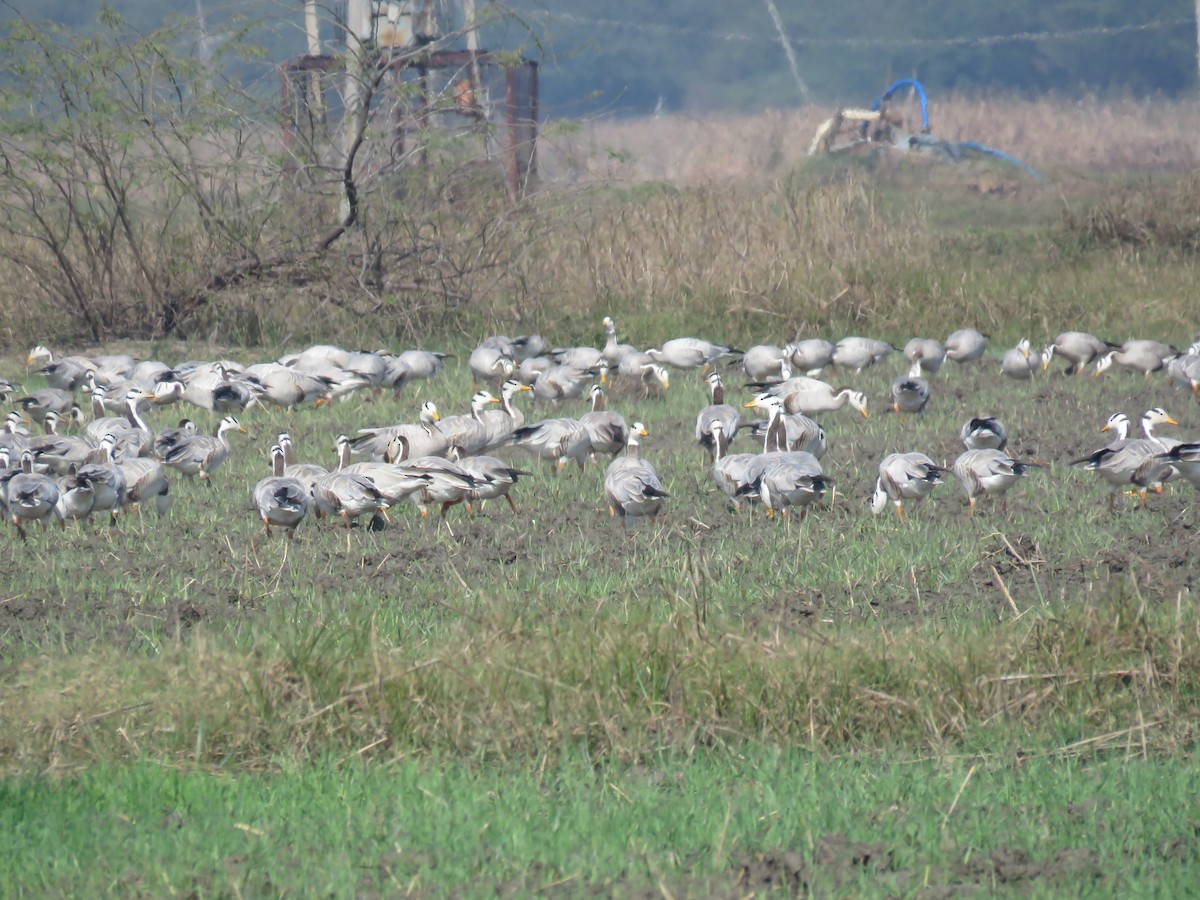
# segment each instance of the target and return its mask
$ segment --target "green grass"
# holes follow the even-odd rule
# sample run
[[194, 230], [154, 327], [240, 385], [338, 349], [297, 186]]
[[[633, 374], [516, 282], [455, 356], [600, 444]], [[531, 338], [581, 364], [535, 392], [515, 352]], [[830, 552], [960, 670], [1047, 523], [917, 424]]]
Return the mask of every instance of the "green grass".
[[143, 763], [94, 770], [67, 780], [20, 779], [0, 785], [0, 819], [9, 859], [0, 880], [4, 896], [249, 896], [307, 895], [526, 896], [556, 884], [566, 896], [595, 891], [625, 895], [670, 884], [674, 896], [729, 896], [767, 889], [773, 872], [777, 891], [868, 896], [921, 895], [924, 890], [970, 890], [1026, 895], [1184, 896], [1192, 889], [1198, 850], [1192, 801], [1200, 785], [1197, 768], [1156, 759], [899, 759], [872, 756], [826, 759], [792, 751], [754, 749], [740, 756], [660, 756], [644, 767], [595, 766], [581, 757], [553, 764], [494, 767], [465, 761], [418, 758], [370, 768], [350, 759], [320, 758], [275, 774], [181, 770]]
[[[290, 430], [304, 459], [331, 464], [334, 436], [367, 425], [413, 420], [423, 399], [460, 413], [472, 390], [463, 362], [489, 315], [483, 309], [424, 343], [459, 354], [441, 378], [373, 403], [360, 397], [292, 415], [255, 408], [241, 418], [250, 431], [208, 486], [174, 480], [168, 518], [129, 516], [119, 525], [0, 535], [0, 832], [16, 864], [0, 877], [3, 895], [484, 894], [524, 895], [551, 884], [566, 895], [667, 889], [675, 896], [743, 895], [779, 878], [798, 891], [868, 895], [951, 893], [966, 885], [1007, 894], [1183, 895], [1194, 862], [1195, 722], [1200, 710], [1200, 621], [1196, 616], [1197, 494], [1185, 484], [1137, 509], [1065, 462], [1106, 443], [1097, 430], [1111, 412], [1166, 406], [1193, 440], [1200, 432], [1200, 407], [1162, 381], [1126, 375], [1002, 383], [994, 358], [1023, 335], [1039, 344], [1070, 328], [1188, 343], [1195, 261], [1178, 247], [1113, 245], [1059, 220], [1043, 197], [1004, 206], [962, 201], [931, 211], [885, 179], [878, 199], [790, 187], [767, 199], [801, 231], [829, 222], [791, 257], [759, 253], [754, 270], [721, 280], [719, 262], [693, 257], [679, 273], [669, 269], [672, 229], [709, 245], [732, 210], [738, 247], [765, 221], [724, 194], [631, 193], [627, 245], [598, 231], [588, 260], [560, 257], [565, 280], [593, 267], [600, 301], [534, 304], [515, 332], [541, 328], [553, 343], [599, 343], [601, 315], [615, 314], [622, 339], [641, 347], [687, 333], [745, 345], [806, 334], [868, 333], [897, 343], [975, 323], [993, 338], [986, 366], [938, 375], [928, 414], [901, 422], [884, 408], [899, 361], [843, 379], [868, 393], [873, 416], [825, 415], [837, 495], [829, 508], [783, 522], [728, 510], [690, 433], [706, 394], [697, 375], [677, 373], [664, 399], [617, 388], [609, 406], [650, 427], [643, 449], [672, 495], [663, 519], [623, 534], [606, 515], [602, 463], [555, 477], [518, 452], [503, 455], [538, 472], [515, 490], [518, 515], [495, 503], [480, 517], [421, 522], [407, 505], [381, 533], [306, 521], [295, 543], [263, 538], [250, 501], [277, 430]], [[946, 463], [957, 455], [960, 424], [974, 414], [998, 414], [1012, 434], [1009, 452], [1044, 465], [1010, 493], [1008, 514], [986, 501], [973, 519], [953, 481], [922, 505], [872, 518], [866, 504], [880, 458], [894, 450], [921, 450]], [[244, 349], [164, 343], [130, 348], [171, 362], [202, 355], [261, 360], [295, 347]], [[887, 847], [884, 870], [846, 862], [834, 836]], [[387, 322], [348, 325], [357, 345], [386, 343]], [[738, 286], [776, 268], [790, 273], [760, 292]], [[582, 412], [575, 404], [527, 411], [529, 418]], [[159, 410], [156, 428], [192, 412]], [[0, 375], [23, 375], [19, 361], [3, 359]], [[918, 238], [894, 230], [909, 215]], [[663, 256], [636, 256], [638, 239]], [[730, 399], [746, 397], [731, 371]]]

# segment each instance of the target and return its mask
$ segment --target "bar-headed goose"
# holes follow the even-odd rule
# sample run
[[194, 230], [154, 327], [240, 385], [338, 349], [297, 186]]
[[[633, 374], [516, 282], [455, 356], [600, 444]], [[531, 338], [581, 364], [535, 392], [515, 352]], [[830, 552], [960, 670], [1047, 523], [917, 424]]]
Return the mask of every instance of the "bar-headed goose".
[[891, 387], [892, 409], [899, 416], [903, 414], [920, 414], [924, 412], [929, 402], [931, 392], [929, 382], [921, 376], [923, 361], [919, 355], [912, 365], [907, 375], [894, 380]]
[[971, 514], [974, 514], [977, 498], [981, 495], [1001, 496], [1002, 512], [1007, 512], [1005, 493], [1034, 467], [1032, 463], [1017, 461], [997, 449], [966, 450], [957, 458], [952, 469], [968, 498]]
[[606, 315], [601, 322], [606, 331], [606, 342], [602, 352], [611, 370], [617, 370], [623, 357], [630, 353], [638, 352], [633, 346], [618, 342], [615, 323], [612, 317]]
[[606, 454], [614, 458], [626, 447], [629, 433], [629, 426], [622, 414], [606, 409], [606, 398], [603, 388], [594, 383], [589, 392], [592, 402], [592, 410], [580, 417], [579, 421], [587, 429], [593, 455], [598, 454]]
[[1087, 365], [1116, 346], [1102, 340], [1090, 334], [1081, 332], [1065, 332], [1058, 335], [1042, 352], [1042, 370], [1048, 369], [1052, 359], [1057, 355], [1068, 361], [1069, 365], [1065, 371], [1068, 375], [1077, 374]]
[[607, 468], [604, 481], [604, 489], [611, 515], [618, 517], [622, 528], [628, 527], [629, 521], [642, 517], [658, 518], [668, 494], [664, 489], [653, 465], [639, 456], [639, 438], [649, 435], [647, 429], [639, 422], [630, 427], [626, 455], [613, 460]]
[[679, 369], [693, 369], [702, 368], [706, 374], [709, 367], [722, 357], [741, 352], [731, 347], [692, 337], [669, 339], [659, 348], [650, 348], [645, 351], [655, 362]]
[[189, 477], [197, 476], [206, 481], [211, 475], [224, 461], [233, 448], [228, 435], [234, 433], [247, 434], [246, 430], [234, 416], [226, 416], [219, 423], [213, 436], [198, 434], [181, 438], [167, 452], [163, 458], [163, 463]]
[[544, 420], [516, 429], [513, 434], [512, 443], [527, 450], [539, 458], [555, 464], [558, 472], [573, 459], [581, 470], [591, 451], [591, 443], [588, 429], [577, 419], [563, 417]]
[[403, 436], [396, 436], [384, 459], [419, 480], [420, 484], [410, 495], [423, 518], [427, 517], [430, 505], [440, 505], [443, 518], [451, 506], [464, 502], [477, 486], [476, 479], [455, 462], [440, 457], [428, 456], [414, 458], [410, 456], [407, 441]]
[[850, 336], [839, 340], [835, 346], [831, 362], [834, 368], [841, 368], [853, 370], [857, 373], [880, 362], [892, 353], [896, 352], [896, 348], [887, 342], [859, 336]]
[[903, 352], [910, 364], [920, 364], [923, 370], [931, 374], [936, 374], [944, 363], [946, 355], [945, 349], [939, 341], [929, 338], [913, 338], [905, 346]]
[[791, 355], [785, 349], [774, 345], [752, 345], [742, 356], [742, 368], [748, 378], [754, 382], [763, 382], [784, 381], [791, 377], [792, 371], [789, 365]]
[[7, 480], [4, 498], [8, 516], [22, 537], [26, 538], [24, 524], [34, 522], [44, 524], [51, 519], [57, 520], [60, 525], [64, 524], [58, 505], [60, 492], [54, 478], [33, 472], [33, 454], [27, 450], [21, 454], [20, 471]]
[[876, 515], [880, 514], [889, 500], [894, 504], [898, 518], [903, 521], [903, 504], [904, 500], [920, 501], [929, 495], [936, 486], [943, 483], [941, 475], [946, 474], [946, 470], [936, 465], [927, 455], [917, 452], [889, 454], [879, 464], [879, 475], [871, 500], [871, 510]]
[[1096, 360], [1094, 374], [1098, 377], [1114, 365], [1125, 367], [1141, 373], [1147, 381], [1151, 374], [1165, 368], [1168, 362], [1179, 356], [1179, 351], [1167, 344], [1150, 340], [1132, 340], [1124, 343], [1120, 348], [1107, 352]]
[[974, 417], [964, 423], [960, 431], [960, 439], [966, 449], [990, 449], [1003, 450], [1007, 443], [1007, 430], [1000, 420], [992, 416], [982, 417]]
[[474, 480], [475, 485], [468, 495], [467, 505], [470, 509], [474, 501], [478, 501], [480, 511], [488, 500], [503, 497], [515, 514], [516, 508], [509, 492], [522, 476], [531, 476], [533, 472], [512, 467], [505, 462], [493, 456], [482, 455], [466, 458], [459, 462], [459, 467]]
[[721, 434], [727, 448], [732, 442], [741, 426], [741, 418], [737, 409], [726, 403], [723, 380], [718, 372], [711, 372], [705, 377], [710, 391], [710, 404], [701, 409], [696, 418], [695, 431], [695, 439], [715, 460], [717, 448], [713, 430], [714, 423], [721, 423]]
[[1001, 361], [1001, 373], [1007, 377], [1017, 380], [1030, 380], [1039, 367], [1039, 360], [1032, 354], [1030, 343], [1027, 338], [1022, 338], [1015, 347], [1005, 351]]
[[[825, 382], [806, 377], [794, 377], [786, 381], [771, 385], [752, 383], [747, 386], [781, 400], [787, 413], [802, 413], [809, 415], [841, 409], [848, 405], [862, 414], [864, 418], [869, 416], [866, 397], [863, 393], [848, 387], [835, 388]], [[751, 409], [756, 404], [752, 401], [743, 406]]]
[[948, 358], [961, 365], [977, 361], [983, 357], [987, 344], [987, 337], [973, 327], [954, 331], [949, 335], [944, 344], [945, 354]]
[[484, 410], [491, 404], [500, 403], [499, 399], [486, 390], [479, 390], [474, 393], [470, 401], [470, 414], [448, 416], [441, 419], [438, 428], [450, 447], [456, 448], [460, 456], [469, 456], [481, 452], [488, 447], [490, 436], [489, 429], [485, 426], [482, 416]]
[[489, 345], [485, 342], [473, 350], [468, 359], [468, 365], [472, 372], [474, 389], [478, 391], [480, 382], [490, 386], [496, 385], [515, 374], [518, 365], [514, 357], [510, 341], [507, 350]]
[[258, 513], [268, 535], [272, 526], [284, 529], [288, 539], [293, 539], [296, 529], [306, 516], [311, 498], [308, 490], [299, 480], [285, 475], [286, 462], [283, 448], [276, 444], [270, 450], [273, 474], [260, 480], [255, 487], [253, 494]]
[[383, 460], [392, 439], [398, 435], [403, 435], [409, 442], [410, 452], [417, 456], [445, 454], [450, 445], [449, 441], [438, 425], [441, 417], [435, 404], [431, 401], [425, 401], [421, 407], [417, 422], [390, 426], [361, 428], [355, 433], [359, 436], [352, 440], [351, 449], [354, 456], [379, 461]]
[[1144, 506], [1147, 490], [1161, 490], [1161, 485], [1175, 473], [1169, 462], [1158, 458], [1160, 454], [1165, 454], [1180, 442], [1173, 439], [1157, 437], [1154, 433], [1155, 426], [1179, 424], [1165, 410], [1156, 407], [1144, 413], [1140, 421], [1144, 438], [1124, 440], [1122, 424], [1127, 427], [1128, 419], [1111, 417], [1102, 430], [1121, 429], [1115, 442], [1085, 457], [1071, 461], [1070, 465], [1083, 467], [1094, 472], [1115, 490], [1109, 499], [1110, 509], [1119, 490], [1137, 490]]
[[828, 340], [813, 338], [794, 342], [788, 345], [784, 349], [793, 368], [802, 372], [809, 377], [814, 377], [819, 374], [822, 369], [832, 364], [836, 346]]

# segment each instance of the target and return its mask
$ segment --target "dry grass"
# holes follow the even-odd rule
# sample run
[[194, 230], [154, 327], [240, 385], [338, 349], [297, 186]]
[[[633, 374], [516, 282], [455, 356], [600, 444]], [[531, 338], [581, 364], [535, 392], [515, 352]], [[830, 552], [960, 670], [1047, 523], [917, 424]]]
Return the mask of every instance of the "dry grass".
[[1200, 644], [1193, 616], [1156, 615], [1122, 600], [1098, 608], [1024, 618], [983, 634], [954, 638], [906, 630], [823, 636], [819, 631], [766, 640], [700, 623], [697, 612], [680, 601], [665, 623], [585, 624], [554, 633], [526, 631], [500, 610], [485, 628], [475, 623], [435, 651], [381, 645], [372, 628], [354, 654], [321, 643], [318, 629], [289, 647], [250, 653], [230, 652], [199, 638], [155, 658], [137, 659], [101, 651], [47, 665], [37, 657], [18, 664], [0, 686], [0, 756], [9, 770], [38, 771], [144, 756], [261, 767], [328, 752], [378, 755], [441, 752], [475, 758], [541, 758], [584, 748], [596, 759], [639, 760], [666, 749], [682, 751], [770, 744], [830, 753], [902, 746], [946, 754], [956, 747], [987, 746], [991, 752], [1034, 746], [1075, 754], [1100, 750], [1140, 728], [1141, 752], [1171, 753], [1193, 740], [1188, 723], [1200, 710]]
[[[1200, 163], [1200, 150], [1192, 134], [1198, 106], [1195, 101], [1069, 99], [1051, 96], [1032, 100], [1000, 96], [933, 96], [930, 103], [932, 134], [950, 140], [970, 140], [992, 146], [1059, 177], [1088, 182], [1102, 175], [1141, 170], [1185, 171]], [[768, 111], [751, 115], [714, 114], [700, 118], [677, 113], [665, 117], [590, 122], [574, 133], [545, 140], [541, 148], [542, 170], [553, 180], [623, 182], [661, 181], [689, 185], [767, 180], [803, 160], [817, 126], [834, 112], [834, 107], [814, 106]]]

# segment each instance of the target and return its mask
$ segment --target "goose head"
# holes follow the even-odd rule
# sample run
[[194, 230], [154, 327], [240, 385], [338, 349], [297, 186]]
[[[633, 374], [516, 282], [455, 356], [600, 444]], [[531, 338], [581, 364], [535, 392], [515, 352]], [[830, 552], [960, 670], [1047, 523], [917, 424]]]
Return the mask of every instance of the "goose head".
[[389, 442], [384, 454], [384, 461], [390, 464], [397, 464], [407, 459], [410, 445], [408, 439], [402, 435], [396, 435]]
[[428, 428], [433, 426], [441, 417], [435, 404], [433, 401], [425, 401], [422, 405], [419, 414], [419, 421]]
[[242, 426], [237, 418], [231, 415], [223, 418], [219, 424], [217, 430], [217, 436], [221, 437], [229, 433], [236, 432], [242, 434], [248, 434], [247, 430]]
[[27, 354], [26, 361], [26, 366], [31, 367], [37, 364], [46, 364], [53, 361], [53, 357], [51, 351], [43, 345], [37, 345]]
[[1141, 419], [1141, 426], [1147, 438], [1153, 438], [1153, 430], [1156, 426], [1163, 425], [1176, 425], [1180, 424], [1174, 419], [1164, 410], [1156, 407], [1149, 410], [1144, 413]]
[[889, 498], [883, 487], [881, 479], [877, 479], [875, 486], [869, 501], [871, 512], [876, 516], [883, 512], [886, 507]]
[[1056, 349], [1056, 345], [1052, 344], [1048, 344], [1043, 350], [1041, 354], [1041, 364], [1043, 371], [1048, 370]]
[[1115, 351], [1104, 355], [1097, 359], [1094, 368], [1094, 377], [1098, 377], [1113, 366]]
[[509, 401], [518, 393], [524, 391], [532, 391], [531, 387], [514, 378], [508, 378], [501, 386], [501, 396], [503, 400]]
[[1016, 349], [1022, 353], [1023, 357], [1027, 360], [1031, 357], [1031, 346], [1028, 338], [1022, 338], [1016, 345]]
[[475, 393], [472, 397], [470, 406], [473, 414], [477, 417], [490, 404], [500, 402], [499, 398], [492, 395], [489, 391], [482, 390]]
[[863, 392], [850, 390], [846, 393], [848, 404], [861, 413], [864, 418], [869, 418], [867, 399]]
[[649, 371], [662, 387], [664, 391], [669, 389], [669, 374], [666, 368], [656, 363], [648, 367]]

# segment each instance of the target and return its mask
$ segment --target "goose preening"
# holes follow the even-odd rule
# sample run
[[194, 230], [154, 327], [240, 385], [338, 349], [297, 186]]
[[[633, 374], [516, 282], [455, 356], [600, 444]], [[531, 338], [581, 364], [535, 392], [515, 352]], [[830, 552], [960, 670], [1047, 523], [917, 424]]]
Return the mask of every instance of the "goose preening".
[[591, 384], [599, 378], [601, 371], [597, 366], [588, 367], [573, 365], [556, 364], [540, 372], [532, 385], [533, 396], [540, 400], [558, 401], [568, 399], [577, 399], [583, 396]]
[[650, 348], [645, 351], [654, 362], [682, 370], [702, 368], [706, 375], [708, 367], [724, 356], [740, 353], [732, 347], [692, 337], [669, 339], [659, 348]]
[[1005, 351], [1001, 361], [1001, 374], [1016, 380], [1030, 380], [1041, 364], [1031, 351], [1031, 346], [1028, 338], [1022, 338], [1015, 347]]
[[666, 367], [657, 363], [646, 353], [634, 351], [623, 356], [618, 364], [617, 375], [622, 381], [635, 381], [641, 385], [643, 397], [648, 398], [652, 391], [666, 392], [670, 385], [669, 373]]
[[27, 450], [21, 454], [19, 471], [7, 479], [4, 489], [4, 502], [8, 516], [23, 540], [26, 539], [25, 524], [34, 522], [44, 524], [51, 519], [56, 519], [61, 526], [65, 524], [58, 506], [61, 493], [55, 480], [45, 475], [33, 471], [33, 453]]
[[1000, 496], [1002, 512], [1007, 512], [1005, 493], [1035, 467], [1032, 463], [1015, 460], [1001, 451], [992, 449], [966, 450], [953, 464], [952, 470], [967, 495], [971, 514], [974, 515], [977, 497], [981, 495]]
[[904, 500], [920, 501], [929, 495], [935, 487], [943, 483], [942, 476], [948, 471], [936, 465], [931, 458], [921, 452], [892, 453], [883, 459], [879, 466], [879, 476], [870, 503], [873, 514], [880, 515], [889, 500], [894, 504], [899, 521], [904, 521], [903, 504]]
[[832, 367], [852, 370], [858, 373], [885, 359], [892, 353], [896, 352], [896, 348], [887, 342], [858, 336], [850, 336], [837, 341], [831, 360]]
[[[751, 383], [746, 386], [781, 400], [787, 413], [802, 413], [809, 415], [841, 409], [848, 405], [862, 414], [864, 418], [868, 417], [867, 400], [863, 393], [848, 387], [835, 388], [823, 381], [801, 376], [776, 384]], [[751, 402], [743, 405], [752, 409], [755, 404]]]
[[784, 349], [773, 345], [755, 345], [746, 350], [742, 357], [742, 367], [747, 377], [754, 382], [784, 381], [791, 377], [792, 371], [789, 365], [791, 354]]
[[1154, 432], [1155, 426], [1179, 424], [1164, 409], [1156, 407], [1145, 412], [1140, 421], [1144, 437], [1140, 439], [1126, 439], [1128, 419], [1121, 414], [1114, 414], [1100, 431], [1117, 430], [1117, 439], [1107, 446], [1085, 457], [1071, 461], [1069, 465], [1082, 467], [1094, 472], [1114, 489], [1109, 498], [1110, 510], [1120, 490], [1136, 490], [1144, 506], [1148, 490], [1161, 491], [1161, 484], [1170, 478], [1175, 472], [1170, 463], [1158, 457], [1170, 451], [1181, 442], [1156, 436]]
[[669, 494], [665, 491], [653, 466], [639, 455], [639, 438], [649, 435], [643, 423], [637, 422], [629, 430], [626, 455], [615, 459], [608, 466], [604, 480], [604, 489], [611, 515], [618, 517], [622, 528], [626, 528], [631, 520], [643, 517], [657, 518]]
[[738, 410], [725, 402], [723, 380], [718, 372], [711, 372], [705, 377], [710, 391], [710, 404], [701, 409], [696, 418], [695, 433], [695, 440], [715, 458], [716, 452], [716, 442], [713, 427], [718, 421], [721, 426], [721, 434], [727, 446], [732, 443], [741, 425], [741, 419]]
[[609, 315], [603, 318], [602, 324], [606, 331], [606, 342], [602, 352], [604, 358], [612, 370], [617, 369], [623, 357], [628, 354], [637, 352], [633, 346], [618, 342], [616, 329], [614, 321]]
[[784, 348], [792, 367], [810, 377], [815, 377], [826, 367], [832, 364], [835, 351], [835, 345], [827, 340], [812, 338], [791, 343]]
[[283, 448], [277, 444], [271, 447], [272, 475], [262, 479], [256, 485], [253, 492], [255, 504], [268, 536], [272, 527], [283, 528], [289, 540], [294, 538], [295, 531], [307, 514], [311, 499], [308, 489], [297, 479], [285, 475], [286, 462]]
[[912, 414], [920, 414], [924, 412], [928, 404], [931, 392], [929, 382], [921, 376], [922, 370], [922, 361], [919, 355], [913, 363], [907, 375], [896, 379], [891, 385], [892, 409], [898, 416], [903, 413]]
[[176, 426], [165, 428], [156, 433], [152, 446], [152, 455], [161, 461], [166, 455], [180, 440], [198, 434], [198, 428], [193, 420], [185, 418], [179, 420]]
[[629, 433], [629, 426], [622, 414], [606, 409], [606, 398], [603, 388], [596, 384], [589, 389], [592, 402], [592, 410], [580, 417], [579, 422], [587, 429], [592, 454], [606, 454], [614, 458], [626, 447]]
[[1008, 440], [1006, 428], [1000, 420], [991, 416], [974, 417], [964, 423], [960, 431], [960, 439], [966, 449], [987, 449], [1004, 450]]
[[485, 341], [473, 350], [468, 359], [468, 365], [472, 372], [474, 389], [478, 390], [480, 381], [489, 386], [497, 385], [514, 374], [518, 365], [513, 356], [511, 342], [507, 342], [507, 349], [490, 345]]
[[905, 346], [903, 352], [910, 364], [919, 364], [924, 371], [934, 374], [938, 372], [944, 363], [946, 355], [945, 349], [939, 341], [928, 338], [913, 338]]
[[1116, 349], [1115, 345], [1110, 344], [1092, 335], [1081, 332], [1065, 332], [1058, 335], [1053, 342], [1047, 345], [1042, 352], [1042, 370], [1048, 369], [1053, 357], [1057, 355], [1068, 361], [1069, 365], [1065, 371], [1066, 375], [1077, 374], [1085, 367], [1110, 349]]
[[224, 461], [233, 448], [228, 435], [235, 433], [247, 434], [246, 430], [234, 416], [226, 416], [221, 420], [213, 436], [200, 434], [181, 437], [167, 452], [163, 458], [163, 463], [189, 477], [197, 476], [206, 481], [211, 475]]
[[1142, 373], [1147, 380], [1151, 374], [1165, 368], [1169, 361], [1179, 356], [1179, 351], [1167, 344], [1150, 340], [1132, 340], [1126, 342], [1117, 349], [1109, 351], [1096, 360], [1094, 374], [1098, 377], [1115, 365], [1121, 366]]
[[950, 334], [944, 343], [945, 356], [955, 362], [962, 365], [980, 360], [984, 355], [987, 344], [987, 337], [974, 328], [959, 329]]

